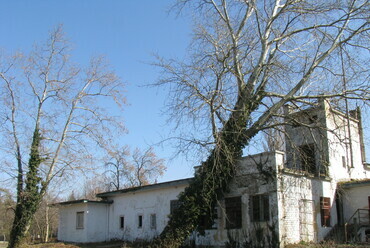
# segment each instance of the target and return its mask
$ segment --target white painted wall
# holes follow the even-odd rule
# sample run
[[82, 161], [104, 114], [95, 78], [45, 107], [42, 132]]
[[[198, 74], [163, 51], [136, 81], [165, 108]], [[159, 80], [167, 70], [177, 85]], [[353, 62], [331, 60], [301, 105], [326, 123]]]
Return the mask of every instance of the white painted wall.
[[[63, 205], [59, 206], [59, 221], [58, 236], [58, 240], [62, 241], [71, 242], [85, 243], [92, 242], [99, 242], [108, 240], [107, 232], [108, 228], [107, 222], [108, 220], [107, 216], [107, 212], [109, 205], [101, 203], [85, 202], [87, 203], [78, 203], [67, 205]], [[77, 212], [81, 212], [84, 211], [84, 228], [80, 229], [76, 228], [76, 218]]]
[[[242, 229], [234, 230], [226, 230], [225, 222], [224, 204], [221, 199], [218, 209], [217, 229], [207, 230], [206, 236], [192, 235], [198, 245], [214, 245], [223, 246], [228, 239], [228, 233], [238, 240], [243, 241], [248, 237], [253, 239], [256, 224], [250, 222], [249, 200], [251, 195], [268, 194], [270, 206], [270, 222], [258, 224], [268, 230], [267, 225], [273, 225], [283, 245], [287, 243], [297, 243], [302, 240], [309, 241], [321, 241], [330, 231], [337, 222], [337, 209], [335, 198], [338, 182], [354, 179], [370, 178], [369, 172], [364, 169], [361, 157], [360, 139], [357, 120], [351, 119], [352, 152], [342, 141], [349, 137], [347, 125], [342, 115], [330, 110], [327, 103], [323, 102], [322, 109], [316, 109], [319, 123], [324, 128], [312, 132], [300, 127], [286, 129], [293, 143], [287, 146], [287, 155], [281, 152], [263, 153], [243, 158], [237, 166], [237, 173], [230, 186], [230, 191], [225, 197], [241, 196], [242, 202]], [[79, 204], [60, 207], [60, 226], [58, 236], [60, 240], [78, 242], [92, 242], [119, 239], [133, 241], [138, 239], [147, 240], [159, 235], [166, 225], [170, 211], [170, 201], [177, 199], [178, 194], [184, 190], [187, 185], [185, 181], [177, 184], [163, 184], [157, 187], [148, 187], [122, 193], [113, 193], [106, 196], [107, 200], [113, 200], [113, 204], [109, 205], [97, 204]], [[327, 177], [320, 177], [292, 170], [293, 166], [285, 161], [293, 156], [289, 148], [311, 142], [317, 143], [320, 154], [316, 158], [317, 163], [327, 165], [328, 171]], [[348, 190], [348, 200], [345, 200], [344, 217], [348, 218], [356, 209], [367, 205], [367, 198], [369, 187]], [[331, 197], [331, 227], [321, 226], [320, 197]], [[85, 211], [85, 230], [76, 230], [76, 215], [77, 211]], [[150, 217], [152, 213], [156, 215], [156, 229], [150, 228]], [[143, 226], [138, 228], [138, 215], [143, 217]], [[120, 228], [120, 216], [125, 218], [125, 228]], [[261, 173], [261, 169], [270, 173], [271, 178], [265, 173]]]
[[370, 207], [368, 201], [368, 197], [370, 197], [370, 184], [367, 184], [363, 185], [357, 185], [356, 187], [346, 188], [344, 191], [343, 197], [344, 217], [345, 221], [348, 221], [351, 216], [355, 213], [357, 209], [367, 209]]
[[[276, 227], [275, 232], [279, 235], [278, 229], [279, 225], [277, 202], [277, 186], [274, 178], [279, 168], [283, 167], [283, 153], [279, 152], [273, 152], [271, 153], [263, 153], [243, 158], [237, 166], [237, 173], [230, 186], [230, 192], [225, 195], [225, 197], [230, 197], [241, 196], [242, 204], [242, 228], [227, 230], [226, 227], [226, 215], [224, 211], [224, 201], [221, 201], [218, 207], [218, 219], [214, 222], [216, 222], [217, 229], [207, 230], [205, 236], [194, 235], [197, 245], [212, 246], [224, 246], [229, 239], [229, 234], [234, 239], [242, 243], [246, 241], [256, 240], [255, 235], [255, 228], [259, 227], [264, 228], [264, 236], [266, 237], [271, 234], [268, 230], [268, 225]], [[251, 222], [250, 209], [250, 195], [268, 194], [270, 206], [269, 208], [270, 214], [270, 221], [266, 222]], [[272, 178], [264, 177], [260, 172], [257, 165], [262, 165], [261, 169], [271, 172]]]
[[98, 242], [105, 241], [109, 240], [108, 233], [108, 228], [109, 212], [110, 204], [94, 203], [88, 203], [87, 205], [86, 220], [87, 228], [87, 233], [88, 241], [86, 242]]
[[79, 204], [67, 205], [59, 207], [59, 221], [58, 236], [58, 240], [62, 241], [71, 242], [88, 242], [87, 233], [86, 218], [86, 214], [85, 214], [84, 219], [84, 229], [76, 229], [76, 213], [82, 211], [86, 213], [87, 210], [87, 204], [81, 203]]
[[[159, 235], [166, 225], [168, 221], [168, 216], [170, 213], [170, 201], [177, 199], [178, 194], [184, 190], [187, 184], [183, 184], [173, 187], [165, 187], [153, 190], [141, 190], [118, 195], [114, 197], [109, 197], [115, 202], [110, 206], [109, 217], [109, 239], [120, 239], [132, 241], [137, 240], [147, 240]], [[150, 214], [156, 214], [156, 228], [154, 229], [150, 227]], [[138, 226], [138, 216], [143, 215], [143, 225], [140, 229]], [[124, 216], [125, 222], [125, 226], [122, 230], [120, 227], [120, 216]]]

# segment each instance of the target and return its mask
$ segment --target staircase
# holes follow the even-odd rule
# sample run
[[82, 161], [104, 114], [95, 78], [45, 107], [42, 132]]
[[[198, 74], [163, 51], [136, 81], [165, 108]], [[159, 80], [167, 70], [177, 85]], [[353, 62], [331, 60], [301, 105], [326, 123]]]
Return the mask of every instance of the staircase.
[[357, 209], [356, 211], [351, 217], [345, 225], [345, 241], [348, 242], [354, 243], [363, 242], [370, 242], [370, 209]]

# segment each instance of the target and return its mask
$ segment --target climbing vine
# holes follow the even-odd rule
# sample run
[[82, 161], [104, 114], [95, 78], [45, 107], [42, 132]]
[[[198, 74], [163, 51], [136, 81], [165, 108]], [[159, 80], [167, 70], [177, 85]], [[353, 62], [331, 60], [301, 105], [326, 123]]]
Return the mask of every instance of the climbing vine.
[[228, 186], [235, 173], [235, 165], [237, 161], [242, 155], [242, 150], [252, 136], [245, 136], [246, 125], [249, 111], [236, 111], [231, 117], [220, 133], [220, 137], [217, 144], [205, 162], [204, 162], [191, 183], [179, 197], [180, 207], [174, 211], [166, 227], [160, 236], [151, 247], [159, 247], [163, 248], [168, 247], [179, 247], [190, 234], [196, 229], [202, 233], [204, 227], [198, 225], [204, 217], [208, 222], [213, 216], [213, 210], [216, 205], [217, 200], [228, 190]]
[[25, 236], [30, 226], [33, 217], [41, 201], [42, 197], [42, 192], [40, 190], [42, 179], [38, 176], [39, 168], [44, 159], [40, 155], [39, 151], [41, 139], [41, 136], [38, 128], [36, 126], [33, 136], [30, 152], [30, 156], [28, 164], [28, 171], [26, 175], [25, 187], [22, 191], [18, 192], [18, 199], [15, 210], [15, 214], [12, 229], [10, 235], [10, 241], [7, 248], [14, 248], [21, 247]]

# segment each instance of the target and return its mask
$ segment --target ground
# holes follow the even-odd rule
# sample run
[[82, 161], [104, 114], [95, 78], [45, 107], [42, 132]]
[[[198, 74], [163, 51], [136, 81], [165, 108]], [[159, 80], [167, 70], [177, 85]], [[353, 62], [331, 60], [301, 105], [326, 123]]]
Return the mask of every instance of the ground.
[[[134, 246], [125, 244], [126, 243], [120, 242], [111, 242], [107, 243], [97, 243], [81, 245], [72, 244], [58, 243], [35, 244], [26, 246], [25, 248], [139, 248], [144, 247], [146, 246], [138, 245]], [[289, 245], [285, 247], [287, 248], [369, 248], [370, 246], [368, 245], [343, 245], [331, 244], [326, 243], [326, 244], [299, 244]], [[6, 243], [4, 242], [0, 242], [0, 248], [6, 248]]]

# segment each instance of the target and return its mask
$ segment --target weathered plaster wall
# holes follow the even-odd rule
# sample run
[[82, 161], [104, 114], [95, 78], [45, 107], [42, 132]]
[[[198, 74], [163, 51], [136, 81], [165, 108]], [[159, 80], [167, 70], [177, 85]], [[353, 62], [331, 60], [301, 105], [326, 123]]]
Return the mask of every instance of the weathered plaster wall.
[[78, 204], [63, 206], [59, 206], [59, 221], [58, 236], [58, 240], [62, 241], [73, 242], [89, 242], [87, 235], [87, 230], [86, 226], [87, 222], [86, 213], [84, 217], [84, 229], [76, 229], [76, 213], [83, 211], [85, 214], [87, 210], [87, 204], [82, 203]]
[[356, 211], [358, 209], [367, 209], [370, 207], [368, 197], [370, 197], [370, 185], [368, 184], [366, 185], [358, 185], [355, 187], [345, 189], [344, 188], [342, 200], [343, 199], [344, 220], [347, 222]]
[[89, 203], [87, 206], [86, 216], [87, 232], [88, 242], [99, 242], [109, 240], [108, 235], [108, 212], [110, 205], [108, 204], [99, 204]]
[[[276, 235], [279, 235], [278, 228], [279, 224], [278, 211], [277, 205], [278, 205], [277, 195], [276, 174], [278, 168], [283, 166], [283, 153], [279, 152], [273, 153], [263, 153], [243, 158], [237, 166], [237, 174], [230, 186], [230, 192], [225, 195], [225, 198], [230, 197], [241, 196], [242, 204], [242, 229], [226, 230], [226, 218], [224, 202], [222, 199], [217, 209], [218, 217], [215, 221], [217, 229], [207, 230], [205, 236], [194, 235], [197, 245], [202, 245], [223, 246], [230, 238], [241, 243], [246, 241], [253, 242], [257, 241], [256, 234], [256, 229], [264, 229], [263, 238], [267, 239], [272, 237], [273, 234], [269, 230], [269, 226], [274, 230]], [[266, 222], [251, 222], [250, 209], [250, 195], [269, 194], [269, 200], [270, 221]]]
[[[93, 203], [80, 203], [78, 204], [73, 204], [59, 207], [59, 221], [58, 236], [58, 240], [72, 242], [79, 242], [83, 243], [90, 242], [99, 242], [108, 240], [107, 235], [108, 226], [107, 224], [108, 220], [107, 216], [109, 204]], [[76, 213], [84, 211], [84, 228], [80, 229], [76, 227]]]
[[[168, 216], [170, 213], [170, 201], [177, 199], [178, 194], [184, 190], [186, 184], [177, 186], [145, 191], [140, 191], [122, 194], [111, 198], [115, 203], [110, 206], [109, 217], [109, 239], [120, 239], [132, 241], [138, 239], [147, 240], [159, 235], [164, 228], [168, 220]], [[150, 215], [156, 214], [156, 228], [150, 228]], [[120, 217], [124, 216], [125, 225], [123, 229], [120, 228]], [[138, 228], [138, 216], [142, 215], [142, 227]]]
[[[279, 176], [279, 191], [278, 195], [279, 203], [279, 212], [281, 239], [285, 243], [297, 243], [302, 240], [307, 242], [311, 241], [315, 242], [320, 241], [328, 234], [331, 229], [337, 222], [335, 197], [334, 197], [336, 188], [334, 184], [329, 181], [313, 178], [304, 177], [295, 175], [290, 175], [285, 173]], [[322, 226], [321, 222], [320, 205], [320, 197], [330, 197], [331, 203], [331, 226], [329, 227]]]

